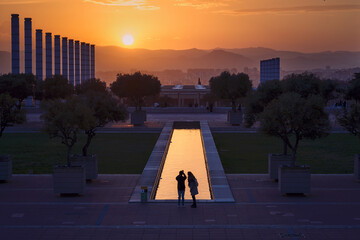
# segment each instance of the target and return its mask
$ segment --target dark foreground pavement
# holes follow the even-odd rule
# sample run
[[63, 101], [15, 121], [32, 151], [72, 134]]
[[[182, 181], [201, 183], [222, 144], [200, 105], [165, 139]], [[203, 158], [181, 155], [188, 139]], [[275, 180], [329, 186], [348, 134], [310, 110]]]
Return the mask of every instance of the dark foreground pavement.
[[68, 197], [60, 197], [53, 193], [51, 175], [16, 175], [9, 183], [0, 183], [0, 240], [14, 239], [18, 240], [25, 239], [168, 239], [172, 240], [179, 239], [288, 239], [292, 240], [311, 239], [317, 240], [326, 239], [360, 239], [360, 183], [354, 181], [352, 175], [312, 175], [312, 193], [307, 196], [281, 196], [277, 189], [277, 183], [270, 181], [266, 175], [260, 174], [250, 175], [227, 175], [236, 203], [200, 203], [197, 209], [190, 208], [190, 202], [183, 208], [177, 208], [176, 203], [153, 203], [133, 204], [127, 203], [140, 175], [100, 175], [97, 180], [87, 184], [87, 190], [84, 196]]

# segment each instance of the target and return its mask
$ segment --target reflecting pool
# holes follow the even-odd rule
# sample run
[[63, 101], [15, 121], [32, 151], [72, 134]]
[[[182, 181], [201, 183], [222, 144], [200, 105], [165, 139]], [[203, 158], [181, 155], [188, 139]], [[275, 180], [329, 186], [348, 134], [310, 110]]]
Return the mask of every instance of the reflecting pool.
[[[204, 154], [201, 131], [200, 129], [174, 129], [166, 157], [155, 197], [156, 200], [172, 200], [178, 198], [177, 185], [176, 177], [180, 170], [184, 170], [185, 174], [190, 170], [195, 176], [199, 184], [198, 189], [199, 193], [196, 197], [197, 199], [210, 200], [211, 198], [210, 188], [206, 163]], [[188, 182], [186, 179], [185, 199], [191, 199], [190, 190], [188, 186]]]

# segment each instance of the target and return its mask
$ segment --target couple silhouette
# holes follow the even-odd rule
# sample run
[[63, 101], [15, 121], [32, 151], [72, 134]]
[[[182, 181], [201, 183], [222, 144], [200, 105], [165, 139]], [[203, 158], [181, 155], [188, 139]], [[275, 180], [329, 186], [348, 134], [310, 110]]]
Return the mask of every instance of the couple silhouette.
[[176, 178], [176, 179], [178, 183], [177, 187], [178, 189], [178, 207], [180, 207], [180, 200], [184, 208], [184, 204], [185, 184], [185, 180], [188, 179], [188, 187], [189, 185], [191, 195], [193, 200], [193, 204], [191, 206], [192, 208], [196, 208], [197, 207], [196, 203], [196, 199], [195, 195], [199, 194], [198, 193], [198, 184], [197, 180], [193, 174], [193, 173], [189, 171], [188, 173], [188, 177], [185, 175], [184, 170], [181, 170]]

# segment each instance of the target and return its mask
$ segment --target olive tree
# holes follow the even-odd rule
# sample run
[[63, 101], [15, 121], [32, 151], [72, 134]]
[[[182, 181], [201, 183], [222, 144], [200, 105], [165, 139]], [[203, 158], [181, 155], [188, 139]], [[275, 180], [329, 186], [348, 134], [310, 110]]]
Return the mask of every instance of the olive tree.
[[82, 152], [83, 156], [87, 156], [87, 151], [90, 144], [92, 140], [95, 136], [98, 128], [103, 127], [107, 124], [111, 122], [116, 122], [126, 120], [128, 115], [126, 108], [115, 99], [108, 93], [104, 92], [99, 92], [89, 91], [80, 96], [84, 105], [91, 109], [92, 115], [92, 121], [86, 121], [84, 122], [81, 118], [79, 123], [80, 129], [84, 131], [87, 137], [86, 142], [82, 148]]
[[338, 120], [341, 126], [342, 126], [348, 131], [352, 134], [360, 138], [360, 103], [358, 102], [360, 99], [360, 73], [356, 73], [354, 79], [350, 81], [349, 86], [346, 93], [346, 97], [349, 101], [350, 99], [350, 104], [349, 109], [345, 108], [344, 109], [343, 115], [339, 116], [338, 115]]
[[35, 89], [36, 85], [36, 79], [34, 75], [32, 74], [5, 74], [0, 76], [0, 94], [4, 93], [8, 93], [13, 98], [17, 99], [17, 107], [20, 109], [23, 101], [29, 96], [33, 96], [34, 94]]
[[46, 100], [52, 99], [56, 99], [61, 98], [59, 99], [64, 99], [72, 95], [74, 91], [74, 87], [69, 83], [67, 79], [60, 75], [54, 75], [54, 76], [50, 78], [46, 78], [40, 85], [40, 93], [38, 98]]
[[6, 127], [12, 126], [15, 124], [20, 124], [26, 121], [26, 116], [24, 110], [18, 108], [17, 104], [17, 100], [9, 95], [10, 94], [0, 94], [0, 137], [1, 137]]
[[260, 115], [259, 117], [260, 121], [260, 130], [265, 134], [278, 137], [282, 139], [292, 152], [292, 159], [291, 166], [296, 166], [296, 155], [300, 140], [305, 139], [315, 139], [327, 136], [330, 129], [328, 114], [324, 111], [325, 101], [319, 96], [312, 95], [305, 98], [301, 97], [301, 95], [293, 92], [281, 94], [278, 98], [272, 100]]
[[92, 78], [76, 86], [75, 89], [76, 94], [83, 94], [89, 92], [98, 92], [103, 93], [107, 92], [106, 87], [106, 82], [101, 81], [100, 79]]
[[230, 100], [232, 105], [232, 111], [236, 113], [236, 104], [239, 99], [246, 97], [246, 96], [252, 88], [252, 84], [250, 80], [248, 75], [244, 73], [232, 74], [224, 70], [219, 76], [213, 77], [209, 80], [211, 91], [217, 98], [226, 100]]
[[140, 111], [144, 103], [144, 98], [148, 96], [157, 96], [160, 92], [161, 86], [160, 82], [157, 77], [151, 75], [143, 74], [139, 72], [135, 72], [134, 74], [118, 74], [115, 82], [110, 85], [111, 91], [116, 95], [121, 98], [125, 98], [134, 104], [137, 111]]
[[81, 128], [87, 128], [91, 125], [94, 125], [95, 120], [93, 111], [83, 103], [79, 97], [72, 96], [64, 101], [59, 99], [55, 99], [43, 102], [42, 105], [44, 112], [41, 116], [41, 118], [44, 122], [44, 130], [49, 134], [50, 138], [59, 138], [63, 144], [67, 147], [67, 166], [71, 168], [71, 162], [70, 160], [72, 148], [77, 141], [77, 135]]

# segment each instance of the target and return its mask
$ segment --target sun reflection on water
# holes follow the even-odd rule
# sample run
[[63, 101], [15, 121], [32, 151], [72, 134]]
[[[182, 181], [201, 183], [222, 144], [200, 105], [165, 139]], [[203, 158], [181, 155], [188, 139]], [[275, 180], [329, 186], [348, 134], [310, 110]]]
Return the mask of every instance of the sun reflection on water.
[[[209, 184], [207, 176], [207, 172], [206, 168], [200, 129], [174, 129], [170, 144], [159, 183], [155, 199], [159, 200], [172, 199], [177, 199], [178, 197], [176, 176], [177, 176], [180, 170], [184, 170], [186, 175], [189, 170], [195, 175], [199, 184], [198, 188], [199, 192], [196, 199], [211, 199], [209, 188]], [[191, 199], [190, 190], [186, 179], [185, 199]]]

